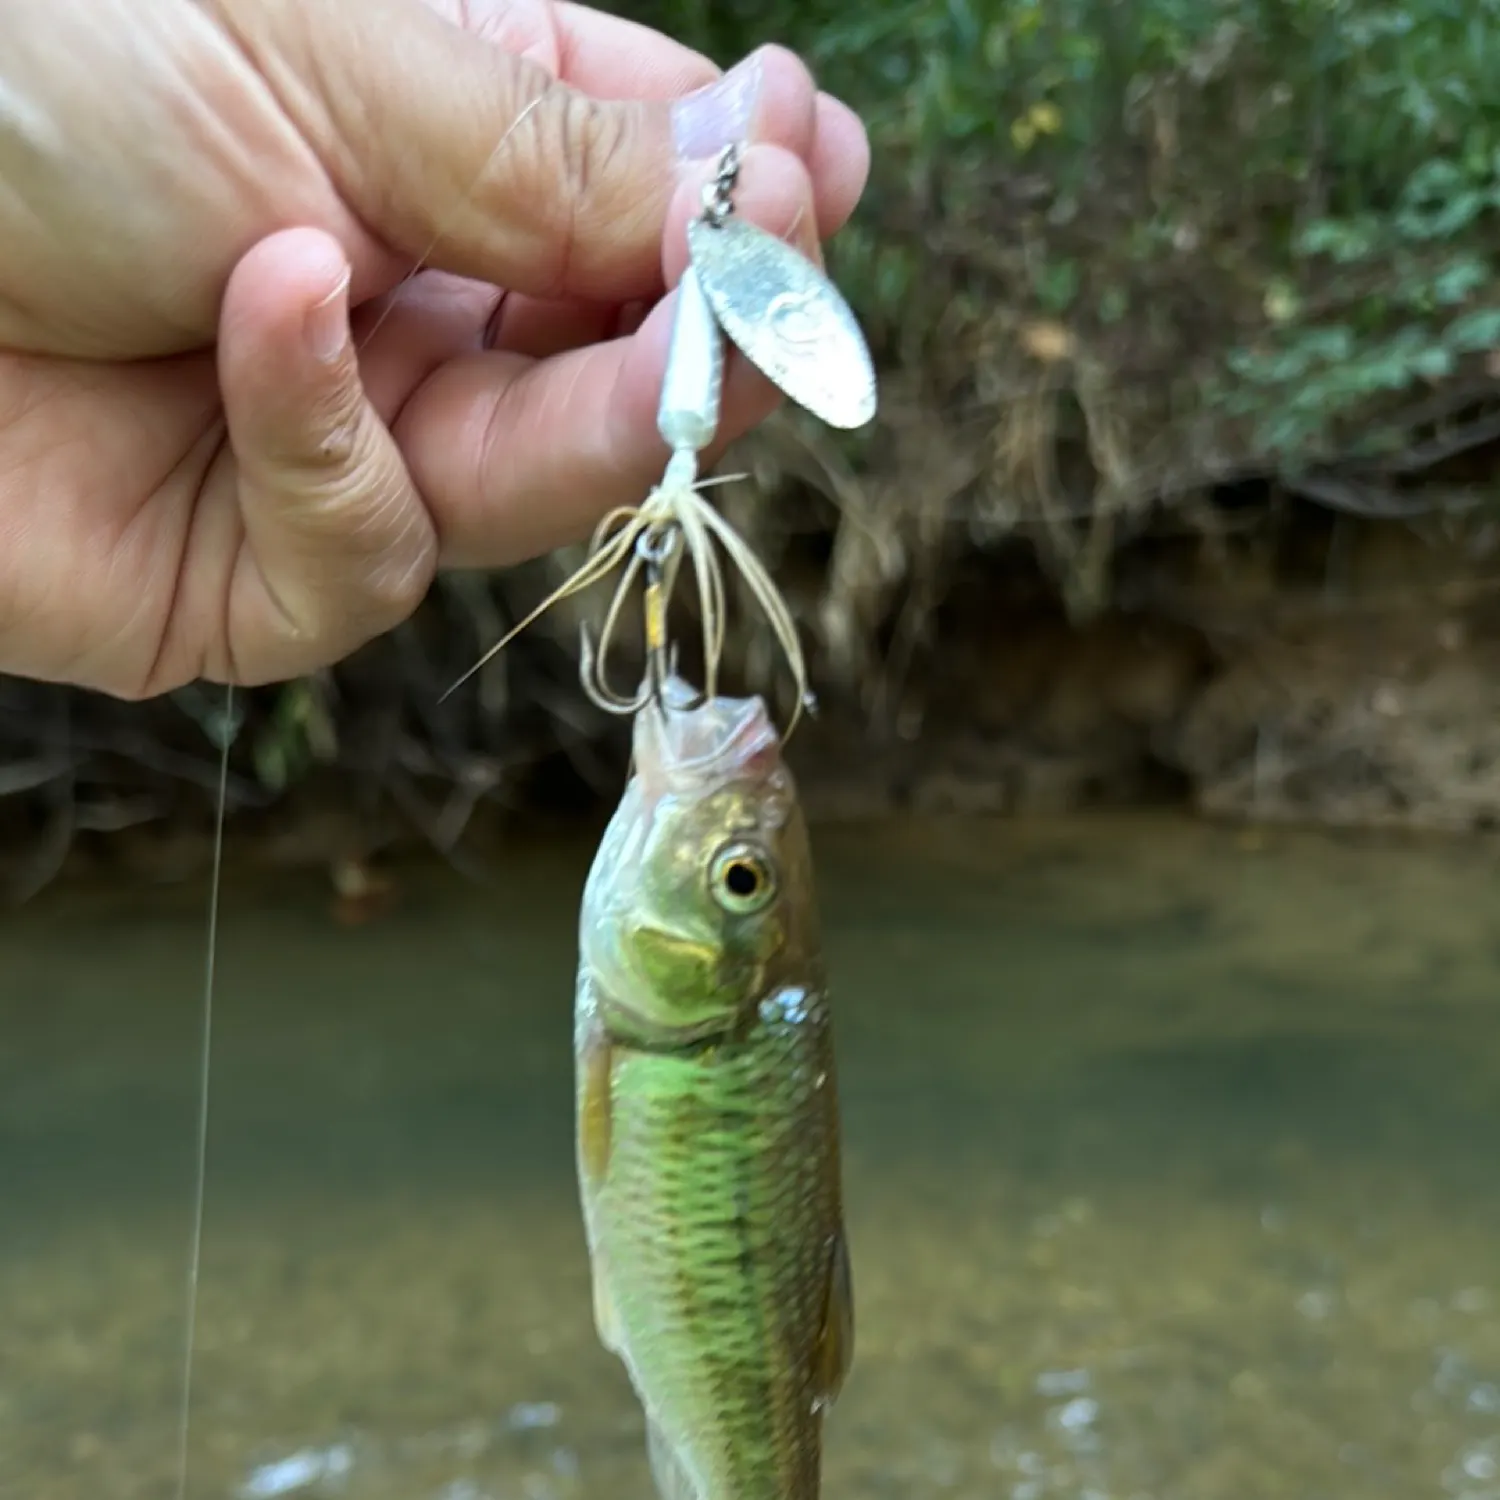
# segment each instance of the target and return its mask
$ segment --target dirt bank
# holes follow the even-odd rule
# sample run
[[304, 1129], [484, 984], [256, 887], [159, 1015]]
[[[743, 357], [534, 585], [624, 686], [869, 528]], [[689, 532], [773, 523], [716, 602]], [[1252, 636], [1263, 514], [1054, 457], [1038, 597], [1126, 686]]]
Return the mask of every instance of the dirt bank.
[[[758, 529], [808, 633], [821, 707], [791, 747], [812, 817], [824, 821], [871, 820], [912, 809], [1024, 816], [1091, 807], [1176, 803], [1220, 819], [1476, 833], [1500, 824], [1500, 529], [1487, 522], [1360, 521], [1261, 493], [1219, 494], [1190, 527], [1160, 521], [1113, 550], [1095, 609], [1073, 609], [1022, 532], [985, 546], [968, 541], [884, 592], [839, 587], [839, 525], [819, 528], [818, 497], [792, 489], [760, 504]], [[317, 682], [250, 697], [235, 745], [230, 802], [231, 844], [238, 858], [261, 864], [330, 866], [351, 920], [382, 898], [368, 862], [406, 846], [434, 845], [458, 861], [548, 820], [600, 817], [617, 791], [626, 760], [621, 724], [589, 709], [573, 684], [570, 640], [580, 616], [553, 621], [444, 707], [435, 700], [477, 645], [479, 627], [441, 590], [413, 624]], [[0, 800], [13, 894], [24, 896], [58, 874], [64, 862], [168, 882], [201, 873], [209, 854], [216, 779], [211, 692], [136, 707], [10, 682], [9, 796]], [[735, 686], [775, 687], [774, 660], [753, 627], [734, 637]], [[512, 582], [518, 610], [565, 564], [555, 560]]]

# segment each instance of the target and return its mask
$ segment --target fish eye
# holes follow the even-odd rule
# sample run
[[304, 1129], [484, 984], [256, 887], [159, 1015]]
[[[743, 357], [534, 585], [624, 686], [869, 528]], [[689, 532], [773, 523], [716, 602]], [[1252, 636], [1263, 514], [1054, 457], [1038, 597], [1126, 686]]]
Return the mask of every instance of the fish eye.
[[716, 902], [726, 910], [737, 914], [752, 913], [762, 909], [775, 895], [775, 882], [769, 859], [756, 847], [743, 843], [733, 843], [721, 849], [713, 860], [710, 872], [711, 891]]

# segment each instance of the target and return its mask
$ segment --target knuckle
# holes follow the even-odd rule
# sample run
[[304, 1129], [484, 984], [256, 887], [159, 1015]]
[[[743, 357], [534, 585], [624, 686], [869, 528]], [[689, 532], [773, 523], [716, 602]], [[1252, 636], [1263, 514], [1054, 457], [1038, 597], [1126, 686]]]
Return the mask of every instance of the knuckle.
[[282, 622], [302, 643], [316, 642], [320, 653], [348, 651], [407, 617], [421, 602], [436, 566], [438, 547], [433, 522], [398, 458], [369, 429], [343, 423], [325, 434], [317, 459], [280, 476], [260, 495], [275, 517], [267, 534]]
[[360, 423], [357, 417], [342, 417], [322, 426], [322, 435], [314, 444], [309, 455], [311, 468], [331, 476], [344, 476], [356, 466], [360, 447]]
[[423, 601], [436, 570], [438, 549], [435, 534], [420, 506], [408, 506], [395, 532], [371, 557], [362, 584], [365, 616], [380, 630], [407, 619]]
[[237, 447], [252, 467], [286, 475], [309, 485], [334, 484], [358, 464], [363, 444], [364, 413], [362, 391], [341, 381], [318, 390], [275, 393], [274, 405], [241, 434]]
[[622, 168], [631, 148], [631, 112], [617, 105], [604, 106], [580, 92], [559, 84], [556, 89], [556, 107], [548, 112], [552, 122], [548, 167], [549, 184], [541, 200], [552, 199], [560, 212], [557, 226], [556, 285], [565, 287], [580, 242], [596, 233], [599, 219], [609, 215], [609, 202], [614, 186], [626, 178]]
[[402, 473], [383, 466], [352, 475], [343, 490], [329, 499], [324, 522], [339, 534], [339, 556], [329, 564], [344, 582], [333, 591], [343, 597], [342, 613], [366, 637], [405, 619], [421, 602], [437, 565], [437, 541], [431, 518]]
[[[408, 618], [424, 600], [436, 567], [437, 547], [429, 525], [415, 516], [407, 517], [397, 530], [373, 534], [369, 518], [362, 513], [358, 524], [341, 532], [344, 543], [337, 557], [327, 556], [319, 542], [305, 537], [300, 555], [283, 556], [266, 582], [273, 606], [270, 656], [275, 664], [274, 676], [303, 671], [344, 657]], [[352, 514], [352, 506], [342, 510], [346, 518]]]

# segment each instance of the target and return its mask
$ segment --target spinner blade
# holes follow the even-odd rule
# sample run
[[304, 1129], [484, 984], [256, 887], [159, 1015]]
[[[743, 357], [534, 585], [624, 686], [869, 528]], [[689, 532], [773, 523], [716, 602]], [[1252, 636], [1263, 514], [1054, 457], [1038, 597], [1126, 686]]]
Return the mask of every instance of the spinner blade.
[[877, 407], [877, 382], [872, 358], [856, 316], [836, 287], [802, 254], [774, 236], [733, 215], [718, 223], [696, 218], [688, 226], [690, 256], [715, 317], [725, 333], [753, 365], [793, 401], [830, 426], [846, 430], [861, 428], [874, 418]]

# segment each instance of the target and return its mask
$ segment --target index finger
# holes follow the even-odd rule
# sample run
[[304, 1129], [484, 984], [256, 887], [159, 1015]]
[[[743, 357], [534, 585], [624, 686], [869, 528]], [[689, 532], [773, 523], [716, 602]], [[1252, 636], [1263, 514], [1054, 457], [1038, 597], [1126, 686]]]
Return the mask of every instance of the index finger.
[[[512, 55], [522, 56], [547, 70], [556, 80], [600, 100], [675, 101], [722, 79], [724, 71], [704, 55], [650, 27], [570, 0], [423, 0], [426, 5], [447, 20]], [[859, 199], [868, 169], [868, 145], [860, 119], [838, 100], [819, 92], [801, 59], [781, 47], [762, 47], [761, 98], [752, 112], [763, 127], [756, 137], [802, 155], [811, 169], [820, 235], [828, 236], [844, 225]]]
[[598, 97], [639, 98], [677, 98], [718, 79], [724, 71], [704, 55], [647, 26], [567, 0], [554, 5], [563, 53], [559, 63], [563, 80]]
[[710, 59], [648, 26], [565, 0], [422, 0], [425, 5], [451, 23], [478, 36], [505, 51], [537, 63], [561, 81], [600, 99], [673, 99], [718, 79], [721, 71]]

